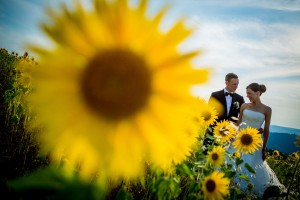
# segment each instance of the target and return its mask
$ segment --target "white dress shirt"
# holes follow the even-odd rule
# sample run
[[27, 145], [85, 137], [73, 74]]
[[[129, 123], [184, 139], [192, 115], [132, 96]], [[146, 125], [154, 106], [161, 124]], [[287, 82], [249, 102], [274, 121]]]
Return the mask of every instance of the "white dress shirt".
[[[227, 111], [227, 117], [229, 114], [230, 109], [232, 102], [232, 96], [228, 95], [224, 97], [226, 98]], [[230, 92], [225, 89], [224, 90], [224, 94], [227, 92]]]

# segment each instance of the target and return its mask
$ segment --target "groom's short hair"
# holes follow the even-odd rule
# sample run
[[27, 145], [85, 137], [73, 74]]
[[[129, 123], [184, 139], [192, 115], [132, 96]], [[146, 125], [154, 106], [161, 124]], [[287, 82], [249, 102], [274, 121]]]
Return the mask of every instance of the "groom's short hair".
[[232, 73], [228, 73], [225, 77], [225, 81], [231, 82], [229, 81], [234, 78], [234, 79], [238, 79], [238, 76], [236, 74]]

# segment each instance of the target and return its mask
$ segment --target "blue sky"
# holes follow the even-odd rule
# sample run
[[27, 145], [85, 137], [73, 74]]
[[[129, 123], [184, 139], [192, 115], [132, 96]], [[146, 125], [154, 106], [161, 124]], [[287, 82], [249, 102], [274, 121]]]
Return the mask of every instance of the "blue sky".
[[[193, 61], [194, 67], [211, 67], [212, 75], [207, 83], [196, 87], [191, 90], [194, 95], [208, 99], [212, 91], [221, 90], [224, 86], [224, 76], [229, 72], [233, 72], [239, 75], [240, 83], [237, 92], [245, 97], [246, 102], [248, 102], [245, 91], [245, 87], [252, 82], [257, 82], [266, 85], [268, 91], [261, 96], [262, 102], [270, 106], [273, 111], [271, 124], [296, 128], [300, 128], [300, 6], [300, 0], [227, 0], [150, 0], [149, 16], [153, 15], [162, 5], [170, 4], [171, 8], [162, 25], [162, 31], [169, 28], [180, 16], [185, 17], [187, 26], [196, 30], [192, 37], [179, 47], [180, 51], [187, 51], [201, 48], [204, 53]], [[71, 5], [72, 0], [43, 1], [39, 0], [0, 0], [0, 47], [5, 48], [9, 51], [14, 51], [21, 54], [27, 50], [25, 46], [26, 43], [34, 43], [45, 46], [51, 45], [39, 28], [39, 23], [47, 19], [44, 8], [48, 6], [55, 7], [61, 2]], [[88, 6], [89, 0], [83, 0], [84, 4]], [[133, 5], [138, 0], [131, 0]]]

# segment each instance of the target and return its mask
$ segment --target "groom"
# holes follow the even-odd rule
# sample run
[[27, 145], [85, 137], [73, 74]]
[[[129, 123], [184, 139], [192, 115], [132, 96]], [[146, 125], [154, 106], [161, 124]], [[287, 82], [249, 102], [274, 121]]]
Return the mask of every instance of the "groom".
[[218, 113], [218, 117], [217, 122], [219, 122], [223, 120], [229, 120], [234, 122], [238, 121], [235, 119], [238, 118], [240, 107], [245, 102], [243, 97], [235, 92], [238, 86], [239, 82], [238, 76], [236, 74], [232, 73], [228, 73], [225, 77], [225, 82], [226, 86], [224, 89], [212, 93], [209, 99], [208, 104], [215, 107]]
[[[241, 105], [245, 102], [243, 97], [235, 92], [238, 86], [239, 82], [238, 76], [236, 74], [232, 73], [228, 73], [225, 77], [225, 81], [226, 87], [220, 91], [212, 92], [208, 102], [209, 105], [215, 107], [218, 113], [218, 117], [216, 121], [219, 122], [223, 120], [231, 120], [229, 121], [237, 122], [237, 120], [239, 113]], [[213, 140], [207, 137], [206, 139], [205, 137], [203, 144], [207, 147], [212, 144]], [[214, 125], [210, 126], [211, 131], [207, 130], [206, 134], [213, 135], [212, 130], [213, 132]], [[207, 152], [207, 148], [204, 152], [205, 155]]]

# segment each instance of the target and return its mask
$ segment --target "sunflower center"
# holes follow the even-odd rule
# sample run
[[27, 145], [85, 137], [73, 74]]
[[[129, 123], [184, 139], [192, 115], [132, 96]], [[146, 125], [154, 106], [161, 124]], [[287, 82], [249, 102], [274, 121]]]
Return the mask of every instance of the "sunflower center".
[[203, 115], [202, 115], [205, 121], [207, 121], [211, 119], [211, 113], [208, 111], [203, 112]]
[[216, 185], [215, 181], [211, 180], [210, 178], [206, 183], [206, 185], [207, 191], [212, 192], [215, 190], [216, 186]]
[[102, 52], [88, 63], [87, 67], [83, 73], [81, 87], [84, 99], [89, 107], [98, 114], [111, 120], [118, 120], [133, 115], [146, 105], [146, 104], [151, 92], [151, 74], [149, 69], [145, 62], [138, 55], [126, 50], [110, 50]]
[[241, 143], [245, 145], [250, 145], [253, 141], [253, 139], [251, 135], [247, 134], [246, 134], [242, 136], [241, 139]]
[[211, 157], [212, 157], [212, 160], [218, 160], [218, 156], [219, 157], [217, 153], [213, 153]]
[[229, 130], [226, 128], [222, 127], [222, 129], [221, 127], [219, 131], [222, 136], [226, 136]]

